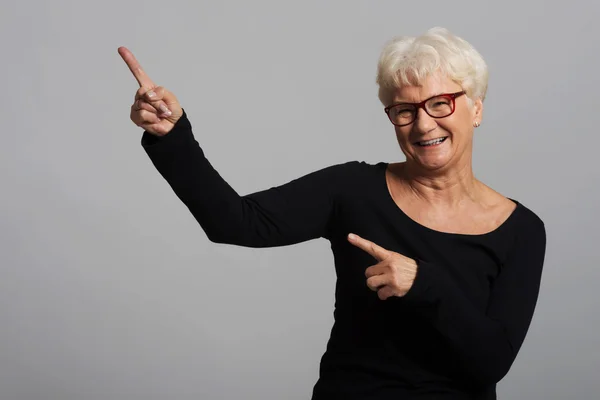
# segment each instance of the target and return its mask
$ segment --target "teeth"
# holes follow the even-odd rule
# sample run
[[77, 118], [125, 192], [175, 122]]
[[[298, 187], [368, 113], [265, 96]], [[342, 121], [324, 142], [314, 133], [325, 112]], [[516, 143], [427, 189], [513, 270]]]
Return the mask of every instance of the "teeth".
[[434, 139], [427, 141], [419, 142], [420, 145], [424, 146], [428, 145], [437, 144], [441, 143], [444, 139], [445, 138], [436, 138], [438, 139]]

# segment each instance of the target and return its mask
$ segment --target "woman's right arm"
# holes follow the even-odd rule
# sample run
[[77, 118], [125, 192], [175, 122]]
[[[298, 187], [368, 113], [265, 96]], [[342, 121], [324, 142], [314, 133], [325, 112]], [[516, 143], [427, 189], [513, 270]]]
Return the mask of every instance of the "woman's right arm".
[[163, 136], [157, 136], [145, 131], [142, 137], [141, 144], [154, 165], [179, 198], [188, 208], [205, 232], [210, 241], [249, 247], [273, 247], [293, 244], [321, 237], [329, 238], [335, 211], [335, 201], [336, 189], [347, 176], [346, 170], [353, 162], [326, 167], [279, 186], [241, 197], [220, 175], [209, 162], [194, 136], [188, 115], [184, 112], [170, 132]]
[[356, 161], [324, 168], [282, 185], [241, 197], [218, 173], [210, 164], [192, 133], [192, 126], [175, 95], [163, 87], [157, 86], [148, 76], [132, 53], [126, 47], [120, 47], [118, 51], [140, 86], [136, 93], [131, 110], [131, 120], [144, 130], [141, 143], [156, 168], [195, 217], [211, 241], [250, 247], [271, 247], [288, 245], [321, 237], [330, 238], [336, 207], [336, 196], [341, 185], [353, 176], [346, 170], [352, 165], [359, 165]]

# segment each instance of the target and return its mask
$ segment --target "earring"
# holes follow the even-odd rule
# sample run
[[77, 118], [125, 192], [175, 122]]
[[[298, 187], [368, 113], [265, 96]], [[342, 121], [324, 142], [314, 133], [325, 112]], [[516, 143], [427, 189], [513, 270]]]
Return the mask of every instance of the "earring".
[[480, 123], [479, 122], [475, 122], [474, 125], [474, 127], [479, 127], [480, 125]]

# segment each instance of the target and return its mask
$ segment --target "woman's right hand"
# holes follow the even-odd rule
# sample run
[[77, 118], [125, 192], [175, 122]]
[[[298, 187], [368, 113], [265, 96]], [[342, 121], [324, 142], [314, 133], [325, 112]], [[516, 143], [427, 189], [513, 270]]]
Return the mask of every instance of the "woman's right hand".
[[155, 85], [151, 79], [147, 76], [134, 56], [126, 47], [119, 47], [118, 52], [126, 63], [136, 79], [140, 87], [137, 91], [131, 109], [130, 118], [134, 123], [150, 133], [157, 136], [164, 136], [173, 128], [175, 124], [184, 113], [175, 95], [163, 87]]

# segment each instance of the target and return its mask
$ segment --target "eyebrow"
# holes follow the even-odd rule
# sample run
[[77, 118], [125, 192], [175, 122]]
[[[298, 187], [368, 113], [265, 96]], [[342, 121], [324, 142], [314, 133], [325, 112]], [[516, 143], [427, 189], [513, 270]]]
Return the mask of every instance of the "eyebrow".
[[[447, 93], [447, 92], [437, 92], [437, 93], [424, 98], [423, 100], [415, 102], [406, 101], [406, 100], [399, 101], [395, 101], [391, 104], [402, 104], [406, 103], [411, 104], [417, 104], [421, 102], [437, 96]], [[452, 92], [448, 92], [449, 93], [454, 93]]]

